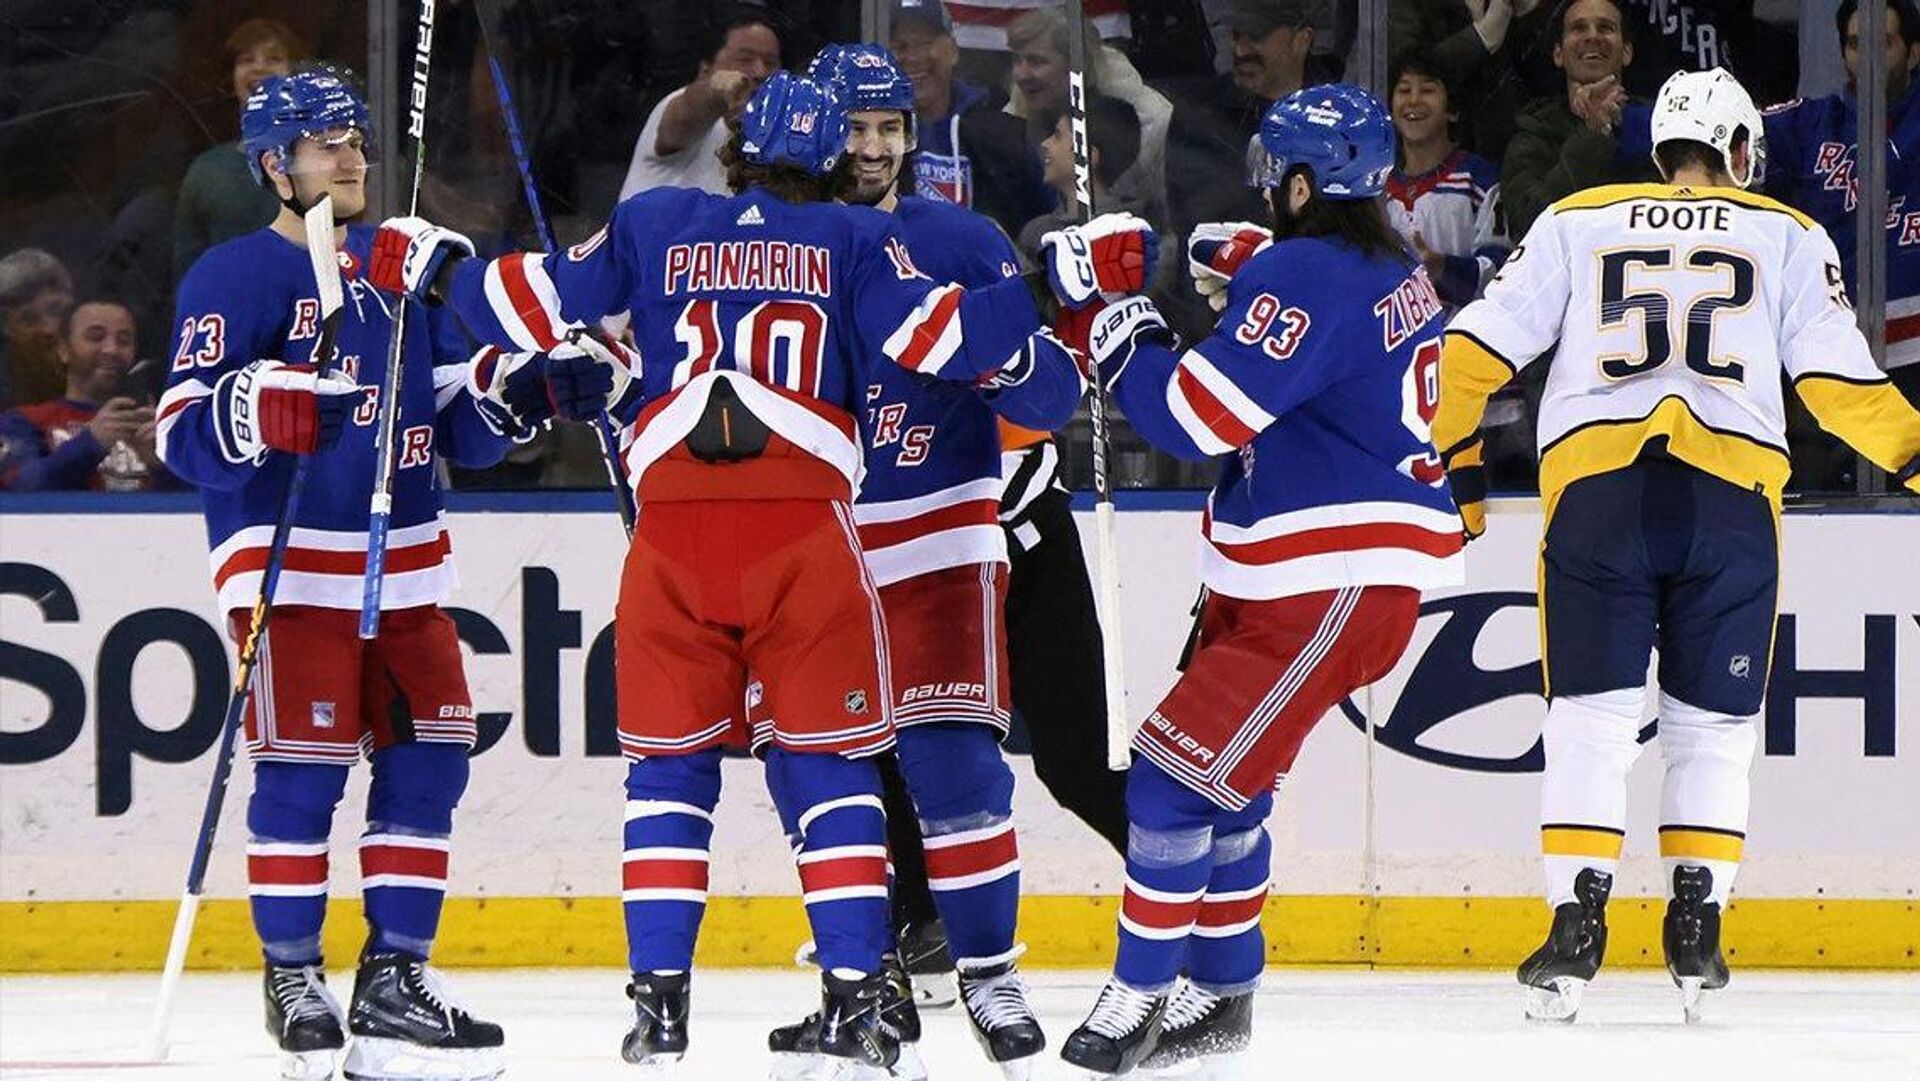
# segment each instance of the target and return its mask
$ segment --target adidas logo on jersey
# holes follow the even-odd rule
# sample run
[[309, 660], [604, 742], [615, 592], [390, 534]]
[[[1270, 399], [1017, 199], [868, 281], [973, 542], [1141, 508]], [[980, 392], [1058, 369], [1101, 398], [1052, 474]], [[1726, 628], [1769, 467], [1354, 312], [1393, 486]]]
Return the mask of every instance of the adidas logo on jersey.
[[765, 224], [765, 219], [758, 205], [750, 205], [736, 220], [736, 226], [759, 225]]

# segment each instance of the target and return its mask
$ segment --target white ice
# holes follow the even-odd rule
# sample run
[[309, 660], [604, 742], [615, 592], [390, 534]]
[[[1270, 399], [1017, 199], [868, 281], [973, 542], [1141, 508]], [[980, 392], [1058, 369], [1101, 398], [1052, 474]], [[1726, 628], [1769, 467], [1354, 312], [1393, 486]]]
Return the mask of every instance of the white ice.
[[[1511, 977], [1500, 974], [1275, 969], [1261, 991], [1251, 1081], [1336, 1078], [1486, 1081], [1758, 1081], [1920, 1081], [1920, 975], [1736, 972], [1733, 987], [1707, 998], [1706, 1020], [1683, 1026], [1675, 990], [1661, 972], [1608, 972], [1589, 990], [1578, 1022], [1567, 1027], [1525, 1022]], [[277, 1063], [262, 1028], [258, 977], [247, 974], [195, 974], [183, 986], [167, 1065], [135, 1062], [156, 982], [145, 975], [0, 978], [0, 1079], [140, 1078], [270, 1081]], [[480, 1014], [507, 1026], [509, 1077], [517, 1081], [579, 1081], [636, 1077], [616, 1053], [628, 1017], [621, 973], [604, 970], [468, 971], [451, 972], [454, 988]], [[765, 1076], [765, 1030], [804, 1012], [818, 985], [799, 971], [722, 971], [696, 973], [691, 1053], [678, 1078], [751, 1079]], [[923, 1053], [934, 1081], [997, 1078], [953, 1009], [926, 1013]], [[1029, 974], [1054, 1049], [1089, 1007], [1101, 973], [1041, 972]], [[1059, 1076], [1051, 1048], [1035, 1079]]]

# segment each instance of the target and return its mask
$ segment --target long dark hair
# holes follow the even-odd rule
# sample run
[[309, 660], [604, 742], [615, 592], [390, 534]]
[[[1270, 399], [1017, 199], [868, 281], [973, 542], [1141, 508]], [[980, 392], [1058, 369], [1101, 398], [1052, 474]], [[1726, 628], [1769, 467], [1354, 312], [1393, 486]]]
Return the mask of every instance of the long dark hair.
[[1329, 237], [1352, 245], [1370, 258], [1390, 258], [1412, 265], [1415, 260], [1405, 241], [1389, 224], [1382, 199], [1329, 199], [1315, 192], [1297, 213], [1289, 214], [1284, 211], [1284, 200], [1293, 175], [1306, 175], [1309, 185], [1313, 183], [1310, 170], [1301, 165], [1287, 171], [1285, 182], [1272, 190], [1275, 237]]

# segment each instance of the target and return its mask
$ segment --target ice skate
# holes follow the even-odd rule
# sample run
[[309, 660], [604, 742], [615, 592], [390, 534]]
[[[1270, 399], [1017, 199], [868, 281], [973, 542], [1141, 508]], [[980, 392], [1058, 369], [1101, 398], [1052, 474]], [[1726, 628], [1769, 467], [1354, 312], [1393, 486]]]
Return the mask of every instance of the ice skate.
[[1667, 969], [1680, 989], [1684, 1020], [1691, 1024], [1700, 1020], [1700, 1003], [1704, 991], [1724, 988], [1729, 981], [1729, 972], [1720, 948], [1721, 907], [1707, 900], [1712, 888], [1712, 873], [1704, 867], [1680, 866], [1673, 873], [1673, 896], [1669, 901], [1663, 924], [1663, 945]]
[[1026, 988], [1012, 959], [985, 965], [963, 961], [957, 967], [959, 993], [976, 1039], [987, 1055], [1011, 1081], [1024, 1081], [1031, 1076], [1034, 1057], [1045, 1049], [1046, 1043], [1043, 1031], [1026, 998]]
[[1068, 1077], [1097, 1078], [1127, 1073], [1153, 1051], [1168, 1006], [1168, 995], [1138, 991], [1110, 976], [1088, 1017], [1068, 1038], [1062, 1050], [1062, 1058], [1071, 1066]]
[[1607, 936], [1605, 909], [1612, 883], [1612, 875], [1589, 868], [1580, 870], [1575, 880], [1576, 901], [1557, 906], [1546, 942], [1521, 964], [1516, 975], [1525, 988], [1525, 1011], [1529, 1019], [1568, 1022], [1575, 1020], [1585, 986], [1595, 977], [1603, 961]]
[[1180, 1078], [1184, 1081], [1234, 1081], [1245, 1076], [1247, 1053], [1252, 1037], [1253, 992], [1222, 996], [1189, 983], [1181, 986], [1171, 999], [1154, 1050], [1139, 1064], [1142, 1077], [1158, 1079]]
[[353, 1039], [342, 1072], [349, 1081], [489, 1081], [504, 1072], [500, 1051], [504, 1038], [500, 1026], [475, 1019], [452, 998], [440, 975], [423, 962], [401, 954], [375, 954], [362, 959], [347, 1020]]
[[283, 1053], [280, 1076], [286, 1081], [319, 1081], [333, 1076], [338, 1056], [345, 1045], [344, 1023], [345, 1013], [325, 985], [325, 971], [317, 966], [266, 966], [264, 984], [267, 1029]]
[[923, 920], [905, 920], [900, 923], [897, 940], [900, 957], [911, 984], [916, 1003], [925, 1008], [944, 1008], [952, 1006], [959, 998], [953, 959], [950, 953], [944, 924], [937, 918]]
[[883, 972], [866, 975], [840, 970], [822, 972], [822, 1007], [816, 1029], [816, 1071], [809, 1076], [820, 1081], [874, 1081], [890, 1077], [901, 1056], [901, 1036], [885, 1016], [890, 1008], [899, 998], [898, 989]]
[[[921, 1023], [905, 971], [896, 955], [889, 954], [883, 960], [888, 986], [888, 1002], [883, 1012], [885, 1023], [899, 1038], [900, 1057], [885, 1076], [903, 1081], [924, 1081], [928, 1074], [916, 1048], [921, 1036]], [[797, 1081], [818, 1076], [824, 1065], [818, 1048], [822, 1014], [815, 1012], [795, 1023], [778, 1027], [768, 1033], [768, 1047], [773, 1056], [772, 1081]]]
[[686, 1053], [688, 1040], [690, 974], [682, 972], [635, 974], [625, 990], [634, 1004], [636, 1022], [622, 1042], [621, 1055], [626, 1062], [643, 1067], [657, 1076], [667, 1076]]

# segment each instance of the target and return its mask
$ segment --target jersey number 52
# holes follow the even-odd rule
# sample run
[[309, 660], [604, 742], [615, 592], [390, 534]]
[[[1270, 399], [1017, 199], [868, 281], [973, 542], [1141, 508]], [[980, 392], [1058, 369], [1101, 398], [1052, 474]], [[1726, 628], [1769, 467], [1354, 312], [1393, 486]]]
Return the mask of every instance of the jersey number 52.
[[[1599, 359], [1602, 372], [1608, 379], [1621, 380], [1647, 373], [1667, 363], [1677, 347], [1671, 319], [1674, 301], [1665, 290], [1649, 289], [1628, 291], [1627, 276], [1634, 267], [1648, 272], [1673, 271], [1676, 253], [1673, 247], [1622, 248], [1599, 253], [1601, 286], [1599, 320], [1602, 330], [1625, 325], [1636, 312], [1642, 322], [1643, 342], [1640, 354], [1603, 354]], [[1685, 268], [1696, 271], [1729, 272], [1723, 289], [1693, 297], [1678, 328], [1678, 347], [1689, 369], [1709, 378], [1742, 381], [1745, 367], [1733, 356], [1714, 356], [1714, 316], [1721, 310], [1739, 311], [1752, 303], [1755, 295], [1755, 266], [1745, 255], [1704, 246], [1686, 253]]]

